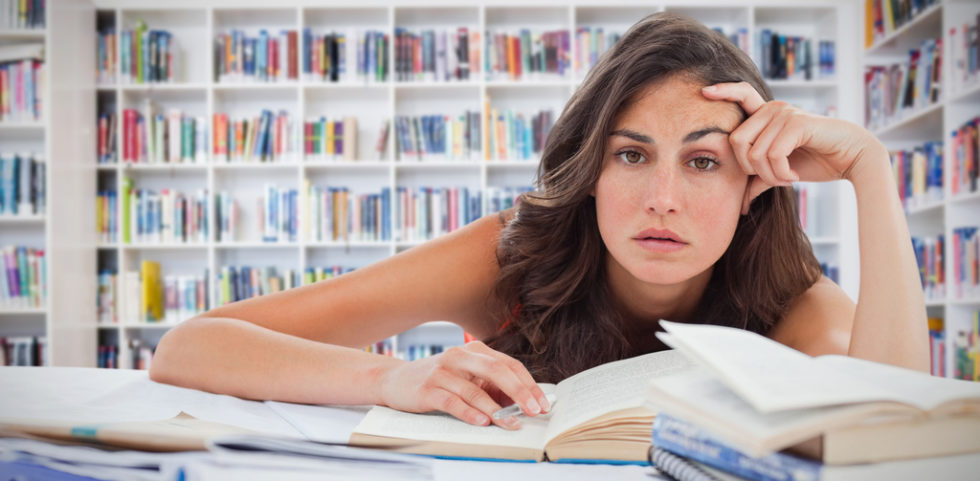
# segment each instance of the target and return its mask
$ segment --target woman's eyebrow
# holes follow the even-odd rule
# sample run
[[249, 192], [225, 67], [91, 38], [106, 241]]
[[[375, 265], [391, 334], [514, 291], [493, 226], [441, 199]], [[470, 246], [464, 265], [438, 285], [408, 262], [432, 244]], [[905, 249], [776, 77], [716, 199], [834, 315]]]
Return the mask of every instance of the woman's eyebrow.
[[717, 126], [710, 126], [694, 131], [686, 135], [683, 142], [688, 143], [698, 140], [701, 138], [713, 133], [719, 133], [723, 134], [727, 136], [730, 135], [730, 131], [727, 131]]
[[649, 144], [653, 144], [654, 142], [652, 138], [643, 134], [637, 132], [629, 129], [618, 129], [613, 131], [608, 135], [613, 136], [622, 136], [638, 142]]
[[[725, 130], [717, 126], [709, 126], [691, 132], [685, 136], [683, 143], [689, 143], [698, 140], [710, 134], [717, 133], [726, 135], [730, 135], [730, 131]], [[622, 136], [638, 142], [649, 144], [654, 144], [654, 140], [648, 136], [632, 130], [624, 128], [615, 130], [610, 133], [610, 136]]]

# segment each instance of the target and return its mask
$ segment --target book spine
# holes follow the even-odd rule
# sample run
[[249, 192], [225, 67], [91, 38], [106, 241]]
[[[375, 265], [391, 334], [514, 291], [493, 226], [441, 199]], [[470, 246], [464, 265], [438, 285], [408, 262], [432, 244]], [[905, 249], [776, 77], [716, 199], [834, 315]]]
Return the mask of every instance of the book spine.
[[657, 416], [653, 426], [652, 445], [673, 453], [705, 464], [740, 477], [757, 481], [809, 481], [821, 478], [822, 464], [782, 453], [775, 453], [759, 458], [751, 457], [713, 437], [707, 431], [687, 422], [661, 412]]

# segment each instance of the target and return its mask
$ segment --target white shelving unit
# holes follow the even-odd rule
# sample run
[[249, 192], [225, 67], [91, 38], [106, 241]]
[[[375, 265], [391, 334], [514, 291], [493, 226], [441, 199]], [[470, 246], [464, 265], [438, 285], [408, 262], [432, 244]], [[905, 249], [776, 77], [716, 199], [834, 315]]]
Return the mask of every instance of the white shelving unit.
[[967, 0], [940, 0], [903, 26], [864, 50], [863, 63], [867, 65], [882, 65], [908, 61], [908, 50], [919, 48], [923, 39], [941, 37], [943, 41], [942, 78], [939, 102], [910, 113], [874, 132], [890, 150], [910, 150], [927, 142], [941, 140], [944, 146], [944, 190], [943, 201], [907, 209], [908, 224], [913, 237], [944, 235], [945, 247], [946, 297], [927, 299], [927, 311], [929, 317], [943, 317], [946, 345], [945, 373], [951, 377], [953, 370], [953, 341], [958, 331], [972, 331], [973, 313], [980, 309], [980, 298], [956, 298], [952, 292], [952, 234], [955, 227], [980, 226], [980, 193], [976, 192], [953, 196], [951, 191], [952, 151], [951, 133], [969, 120], [980, 114], [980, 81], [954, 90], [950, 28], [962, 26], [964, 22], [974, 24], [980, 11], [980, 4]]
[[[806, 7], [784, 6], [779, 1], [723, 0], [692, 6], [680, 0], [672, 2], [618, 2], [611, 4], [579, 4], [554, 0], [490, 1], [461, 6], [456, 2], [339, 1], [326, 5], [311, 0], [283, 0], [270, 7], [265, 1], [178, 0], [151, 7], [137, 0], [94, 0], [96, 12], [88, 12], [88, 28], [112, 22], [117, 32], [132, 27], [141, 18], [151, 29], [171, 30], [179, 47], [181, 64], [174, 84], [94, 85], [89, 92], [93, 101], [115, 110], [118, 119], [123, 110], [151, 98], [163, 109], [176, 106], [186, 113], [210, 120], [213, 113], [255, 115], [261, 108], [283, 108], [300, 121], [327, 113], [332, 117], [358, 116], [359, 160], [347, 164], [307, 161], [272, 165], [215, 164], [209, 161], [205, 165], [95, 165], [94, 128], [77, 129], [77, 125], [93, 126], [97, 113], [78, 123], [74, 129], [88, 131], [86, 162], [92, 179], [98, 178], [99, 189], [120, 189], [123, 175], [135, 179], [136, 187], [158, 189], [166, 187], [189, 193], [205, 188], [212, 197], [218, 191], [231, 191], [242, 208], [244, 232], [234, 244], [214, 242], [214, 227], [205, 245], [127, 246], [119, 243], [92, 245], [91, 264], [74, 286], [89, 298], [84, 329], [89, 333], [88, 352], [64, 362], [94, 366], [97, 330], [99, 343], [116, 343], [120, 366], [130, 368], [128, 344], [133, 338], [154, 345], [170, 325], [120, 319], [118, 324], [97, 325], [94, 319], [97, 270], [111, 266], [117, 273], [120, 293], [123, 272], [137, 270], [142, 259], [161, 262], [163, 274], [201, 274], [207, 267], [213, 294], [216, 274], [222, 265], [273, 266], [301, 271], [308, 266], [360, 267], [418, 244], [394, 240], [390, 242], [311, 242], [301, 235], [296, 243], [262, 244], [248, 218], [255, 216], [255, 200], [266, 181], [301, 191], [307, 179], [313, 185], [348, 185], [354, 192], [378, 192], [382, 187], [465, 186], [479, 191], [489, 187], [531, 185], [536, 171], [537, 161], [472, 161], [419, 162], [396, 160], [391, 134], [384, 160], [366, 152], [373, 152], [382, 122], [398, 115], [484, 111], [484, 100], [488, 95], [493, 106], [527, 112], [550, 108], [556, 116], [577, 87], [582, 73], [569, 73], [565, 78], [545, 77], [518, 82], [486, 79], [482, 73], [469, 81], [452, 83], [404, 83], [395, 80], [394, 69], [389, 68], [389, 81], [367, 85], [316, 83], [303, 79], [275, 84], [220, 84], [213, 75], [213, 36], [234, 27], [252, 34], [261, 29], [292, 29], [300, 33], [308, 26], [316, 32], [335, 28], [380, 29], [392, 37], [395, 28], [467, 27], [483, 32], [518, 28], [569, 29], [575, 58], [575, 31], [579, 26], [603, 26], [607, 31], [623, 31], [649, 13], [668, 9], [693, 16], [711, 27], [747, 28], [752, 46], [758, 29], [771, 28], [785, 34], [804, 35], [836, 41], [837, 71], [835, 78], [808, 81], [772, 81], [775, 96], [822, 114], [833, 105], [840, 116], [859, 123], [858, 56], [848, 45], [858, 45], [859, 6], [844, 0], [811, 1]], [[853, 298], [858, 294], [856, 231], [850, 187], [842, 183], [809, 186], [818, 221], [809, 233], [819, 259], [840, 267], [840, 283]], [[398, 336], [398, 343], [461, 343], [461, 329], [447, 322], [430, 323]], [[80, 231], [82, 239], [94, 239], [94, 219]], [[94, 30], [84, 35], [94, 51]], [[90, 203], [95, 195], [76, 197], [77, 202]], [[91, 68], [80, 78], [95, 78]]]
[[92, 97], [94, 51], [75, 51], [74, 46], [58, 39], [72, 39], [89, 43], [95, 36], [86, 20], [94, 13], [94, 6], [63, 0], [48, 0], [46, 4], [45, 29], [0, 29], [0, 45], [44, 42], [45, 83], [42, 87], [42, 113], [39, 122], [0, 123], [0, 151], [8, 153], [33, 152], [46, 161], [46, 210], [36, 216], [0, 217], [0, 246], [21, 245], [45, 250], [47, 303], [39, 308], [0, 308], [0, 336], [39, 336], [47, 339], [47, 352], [42, 362], [46, 365], [90, 365], [96, 336], [91, 326], [95, 318], [91, 308], [91, 282], [85, 274], [94, 270], [94, 257], [89, 245], [79, 241], [78, 235], [91, 230], [91, 211], [77, 208], [76, 202], [85, 202], [96, 193], [89, 186], [94, 175], [91, 159], [77, 153], [91, 151], [94, 140], [86, 126], [91, 124], [94, 101]]

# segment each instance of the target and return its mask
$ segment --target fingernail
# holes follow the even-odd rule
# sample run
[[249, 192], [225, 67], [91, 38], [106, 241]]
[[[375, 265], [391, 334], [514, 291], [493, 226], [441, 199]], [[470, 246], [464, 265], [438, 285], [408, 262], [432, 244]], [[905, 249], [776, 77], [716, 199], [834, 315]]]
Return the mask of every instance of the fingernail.
[[530, 414], [535, 415], [539, 414], [541, 412], [541, 408], [539, 404], [532, 398], [527, 401], [526, 405], [528, 410]]
[[478, 416], [474, 416], [473, 421], [474, 419], [475, 424], [483, 425], [487, 425], [490, 421], [489, 418], [484, 415], [476, 415]]
[[548, 412], [551, 408], [550, 404], [545, 396], [543, 396], [538, 398], [538, 401], [543, 411], [544, 412]]
[[504, 425], [509, 428], [519, 428], [521, 424], [519, 420], [516, 417], [513, 416], [499, 420], [499, 423]]
[[702, 88], [703, 91], [710, 92], [717, 90], [717, 87], [713, 85], [709, 85], [711, 86], [706, 86]]

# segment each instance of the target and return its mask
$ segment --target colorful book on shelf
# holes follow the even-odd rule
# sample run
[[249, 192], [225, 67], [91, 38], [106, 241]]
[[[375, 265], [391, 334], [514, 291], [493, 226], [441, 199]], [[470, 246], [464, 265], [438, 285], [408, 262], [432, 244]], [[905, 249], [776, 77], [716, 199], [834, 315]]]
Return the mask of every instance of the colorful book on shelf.
[[952, 297], [956, 299], [974, 299], [980, 296], [980, 235], [977, 226], [953, 227], [952, 232], [951, 252], [952, 270], [951, 274], [952, 282]]
[[474, 426], [442, 413], [413, 414], [375, 406], [355, 429], [350, 438], [350, 444], [388, 448], [396, 451], [447, 457], [532, 461], [579, 462], [621, 462], [645, 464], [655, 412], [643, 406], [644, 386], [651, 379], [684, 369], [690, 365], [678, 352], [669, 350], [604, 364], [582, 372], [555, 384], [541, 384], [543, 391], [557, 394], [557, 401], [547, 415], [523, 418], [521, 430], [510, 431], [494, 426]]
[[140, 274], [141, 278], [142, 290], [140, 313], [141, 312], [140, 320], [144, 322], [160, 322], [164, 321], [164, 309], [161, 271], [161, 267], [158, 262], [147, 260], [142, 260]]
[[952, 151], [953, 156], [951, 168], [951, 194], [955, 196], [963, 193], [974, 192], [978, 191], [978, 177], [980, 177], [980, 117], [975, 117], [951, 132]]
[[980, 384], [933, 377], [920, 372], [845, 356], [827, 355], [813, 358], [757, 334], [723, 326], [682, 324], [660, 321], [667, 333], [657, 333], [663, 342], [689, 357], [699, 368], [681, 374], [657, 378], [651, 383], [647, 402], [654, 409], [696, 424], [747, 455], [757, 457], [791, 447], [804, 456], [829, 464], [847, 464], [964, 453], [980, 453]]

